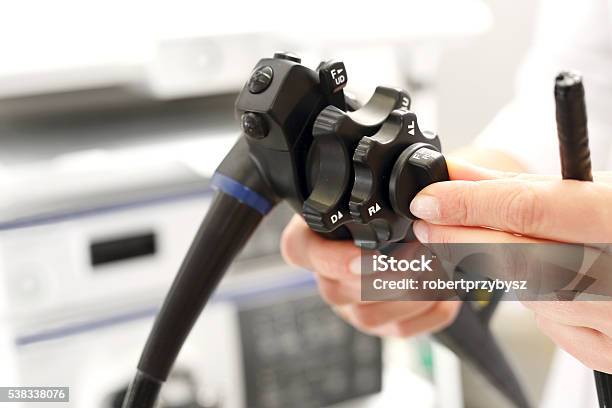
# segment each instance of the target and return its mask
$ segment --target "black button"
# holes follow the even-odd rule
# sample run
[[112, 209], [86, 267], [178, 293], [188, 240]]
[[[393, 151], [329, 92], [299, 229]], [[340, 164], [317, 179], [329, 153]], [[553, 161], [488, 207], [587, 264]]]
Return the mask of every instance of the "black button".
[[288, 52], [278, 52], [274, 54], [274, 58], [277, 59], [282, 59], [292, 61], [297, 63], [301, 63], [301, 58], [296, 55], [296, 54]]
[[274, 72], [270, 66], [264, 66], [254, 71], [251, 76], [248, 83], [248, 88], [251, 93], [255, 94], [263, 92], [264, 90], [268, 88], [272, 81]]
[[330, 95], [340, 91], [347, 85], [347, 75], [345, 65], [340, 61], [332, 61], [323, 62], [319, 65], [318, 70], [320, 77], [321, 84]]
[[323, 91], [329, 102], [340, 109], [346, 110], [345, 97], [342, 91], [346, 85], [348, 79], [345, 66], [341, 61], [332, 61], [322, 62], [317, 69], [319, 74], [320, 84]]
[[428, 185], [436, 182], [448, 180], [448, 172], [446, 162], [444, 156], [439, 152], [427, 147], [422, 147], [410, 155], [409, 163], [414, 167], [422, 169], [422, 172], [417, 173], [420, 186], [423, 188]]
[[410, 212], [409, 207], [410, 203], [419, 191], [429, 185], [436, 182], [445, 181], [449, 179], [446, 162], [444, 157], [434, 146], [423, 143], [416, 143], [403, 151], [398, 158], [392, 170], [389, 185], [389, 199], [395, 212], [407, 218], [415, 219], [414, 215]]
[[250, 112], [245, 112], [241, 117], [241, 127], [244, 133], [248, 136], [255, 139], [261, 139], [267, 136], [269, 129], [266, 121], [264, 117], [256, 113]]

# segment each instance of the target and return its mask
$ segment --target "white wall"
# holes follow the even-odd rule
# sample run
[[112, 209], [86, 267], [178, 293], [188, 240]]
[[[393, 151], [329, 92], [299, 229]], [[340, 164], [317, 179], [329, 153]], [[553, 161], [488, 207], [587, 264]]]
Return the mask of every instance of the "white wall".
[[494, 16], [493, 24], [489, 31], [467, 41], [463, 45], [447, 48], [441, 58], [437, 81], [438, 103], [438, 132], [444, 143], [445, 150], [449, 151], [468, 142], [479, 133], [500, 108], [512, 98], [515, 73], [527, 49], [531, 39], [533, 21], [536, 13], [538, 1], [532, 0], [483, 0], [489, 5]]

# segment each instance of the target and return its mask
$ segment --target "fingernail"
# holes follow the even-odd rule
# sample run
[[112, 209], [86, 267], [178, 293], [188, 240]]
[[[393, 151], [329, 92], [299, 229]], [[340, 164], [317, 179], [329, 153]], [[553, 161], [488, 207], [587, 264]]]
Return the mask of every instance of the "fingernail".
[[417, 221], [413, 223], [413, 232], [418, 241], [422, 243], [426, 243], [428, 242], [429, 232], [429, 228], [426, 222], [421, 221]]
[[426, 195], [417, 195], [412, 201], [410, 205], [410, 210], [412, 214], [419, 218], [432, 221], [437, 219], [440, 217], [440, 213], [439, 202], [437, 198], [432, 196]]
[[358, 257], [349, 262], [349, 268], [350, 272], [356, 275], [361, 275], [362, 260], [361, 257]]

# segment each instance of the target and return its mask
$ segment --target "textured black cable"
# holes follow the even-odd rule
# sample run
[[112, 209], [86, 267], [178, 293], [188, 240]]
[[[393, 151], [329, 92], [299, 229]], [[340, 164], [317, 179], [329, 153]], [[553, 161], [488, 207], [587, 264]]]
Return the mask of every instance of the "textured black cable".
[[[583, 84], [581, 76], [574, 72], [565, 71], [558, 74], [555, 80], [555, 90], [556, 116], [561, 164], [563, 179], [571, 179], [583, 181], [593, 181], [588, 137], [587, 118]], [[612, 375], [594, 370], [595, 381], [600, 408], [612, 408]]]
[[587, 124], [587, 119], [583, 85], [581, 76], [574, 72], [566, 71], [558, 74], [555, 80], [555, 95], [557, 130], [558, 134], [561, 165], [563, 179], [571, 179], [585, 181], [592, 181], [591, 164]]

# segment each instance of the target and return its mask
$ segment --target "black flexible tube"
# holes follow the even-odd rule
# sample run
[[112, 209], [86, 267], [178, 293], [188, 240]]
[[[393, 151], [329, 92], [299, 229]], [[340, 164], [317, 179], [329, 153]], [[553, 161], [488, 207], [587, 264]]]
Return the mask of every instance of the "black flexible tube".
[[592, 181], [591, 162], [588, 135], [586, 107], [584, 96], [584, 89], [581, 76], [575, 72], [566, 71], [558, 74], [555, 80], [555, 95], [557, 128], [562, 175], [564, 179], [571, 179], [585, 181]]
[[138, 364], [138, 372], [130, 385], [122, 408], [152, 408], [155, 404], [160, 387], [166, 379], [183, 344], [196, 320], [230, 264], [248, 240], [262, 219], [263, 215], [251, 207], [240, 202], [231, 196], [219, 191], [198, 231], [157, 317]]
[[[555, 80], [555, 89], [556, 115], [561, 164], [563, 179], [571, 179], [583, 181], [593, 181], [591, 166], [584, 87], [581, 76], [577, 73], [565, 71], [558, 74]], [[612, 408], [612, 375], [594, 370], [595, 381], [600, 408]]]
[[610, 408], [612, 400], [612, 376], [609, 374], [597, 371], [594, 371], [595, 381], [598, 397], [600, 408]]
[[463, 302], [454, 323], [442, 331], [435, 334], [435, 338], [457, 354], [462, 361], [467, 361], [479, 370], [487, 380], [491, 384], [517, 408], [530, 408], [531, 405], [519, 381], [493, 335], [487, 325], [476, 312], [472, 310], [468, 302]]
[[131, 383], [129, 387], [123, 402], [122, 407], [139, 408], [150, 408], [155, 406], [163, 382], [138, 371]]

